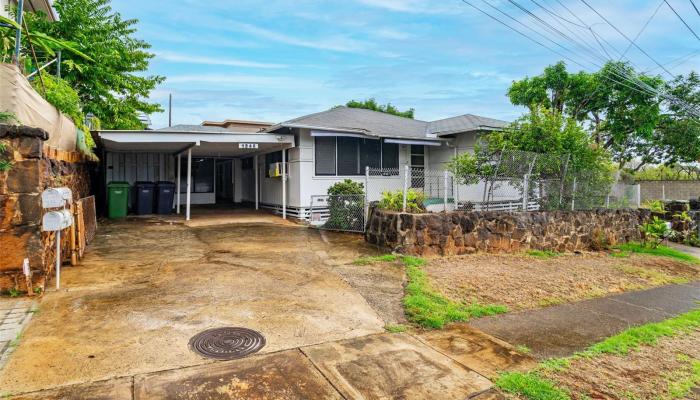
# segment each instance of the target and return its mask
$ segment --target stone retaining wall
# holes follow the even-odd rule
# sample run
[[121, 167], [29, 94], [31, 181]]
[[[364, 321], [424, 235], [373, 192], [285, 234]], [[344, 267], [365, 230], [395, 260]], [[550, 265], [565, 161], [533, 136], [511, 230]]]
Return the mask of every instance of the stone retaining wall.
[[[47, 278], [52, 274], [55, 263], [55, 234], [41, 232], [41, 220], [43, 213], [40, 196], [43, 190], [50, 187], [66, 186], [72, 189], [74, 198], [89, 196], [90, 188], [89, 162], [70, 162], [50, 157], [56, 152], [44, 146], [49, 134], [40, 129], [21, 126], [0, 125], [0, 141], [6, 145], [6, 150], [0, 157], [13, 163], [10, 170], [0, 174], [0, 291], [5, 291], [11, 288], [25, 292], [32, 287], [43, 287]], [[26, 280], [22, 270], [23, 259], [28, 257], [33, 276], [31, 281]], [[62, 244], [62, 249], [69, 249], [68, 235], [62, 235], [66, 242]]]
[[366, 241], [390, 250], [412, 255], [445, 255], [466, 254], [479, 251], [494, 252], [513, 252], [531, 249], [559, 251], [571, 251], [595, 249], [607, 245], [641, 239], [640, 224], [650, 217], [649, 210], [608, 210], [511, 213], [503, 212], [458, 212], [413, 214], [386, 211], [371, 207], [365, 237]]

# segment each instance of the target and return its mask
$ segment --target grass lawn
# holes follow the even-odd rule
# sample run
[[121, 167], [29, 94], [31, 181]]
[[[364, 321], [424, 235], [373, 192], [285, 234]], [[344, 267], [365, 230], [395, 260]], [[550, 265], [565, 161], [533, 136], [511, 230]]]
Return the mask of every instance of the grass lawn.
[[433, 329], [438, 329], [452, 322], [467, 321], [471, 318], [497, 314], [507, 312], [507, 307], [495, 304], [481, 304], [475, 301], [471, 302], [455, 302], [443, 296], [433, 288], [423, 268], [427, 261], [418, 257], [391, 255], [384, 255], [375, 257], [364, 257], [355, 261], [354, 265], [366, 265], [381, 262], [400, 262], [404, 265], [408, 283], [405, 288], [403, 303], [406, 315], [409, 321], [424, 328]]
[[632, 328], [598, 343], [571, 357], [544, 361], [535, 370], [528, 372], [510, 372], [501, 374], [495, 385], [504, 392], [535, 400], [581, 399], [593, 397], [642, 398], [658, 398], [662, 399], [687, 398], [693, 387], [700, 385], [700, 308], [658, 323], [652, 323]]
[[630, 242], [613, 247], [616, 249], [621, 251], [619, 252], [610, 254], [619, 257], [624, 257], [630, 253], [646, 254], [671, 258], [678, 260], [700, 265], [700, 259], [670, 247], [662, 245], [653, 248], [640, 243]]

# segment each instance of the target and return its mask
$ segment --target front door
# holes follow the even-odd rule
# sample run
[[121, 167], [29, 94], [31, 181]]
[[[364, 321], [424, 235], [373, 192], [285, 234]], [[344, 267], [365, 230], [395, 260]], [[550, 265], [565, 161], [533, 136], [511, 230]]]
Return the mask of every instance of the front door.
[[233, 203], [233, 160], [216, 160], [216, 203]]

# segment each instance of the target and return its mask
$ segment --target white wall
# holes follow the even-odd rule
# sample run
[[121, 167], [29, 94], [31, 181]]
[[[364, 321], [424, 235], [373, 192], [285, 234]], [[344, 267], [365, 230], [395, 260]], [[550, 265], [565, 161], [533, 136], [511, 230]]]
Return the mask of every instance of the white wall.
[[9, 8], [10, 1], [8, 0], [0, 0], [0, 15], [1, 15], [7, 18], [10, 18], [10, 15], [8, 10]]

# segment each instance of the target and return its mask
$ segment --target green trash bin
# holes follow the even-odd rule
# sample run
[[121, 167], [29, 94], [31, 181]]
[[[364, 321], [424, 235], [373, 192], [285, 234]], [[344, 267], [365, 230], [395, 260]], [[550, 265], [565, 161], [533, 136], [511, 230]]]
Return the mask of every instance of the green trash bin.
[[110, 219], [123, 218], [127, 216], [128, 202], [128, 198], [130, 186], [127, 182], [111, 182], [107, 185], [108, 193], [108, 216]]

